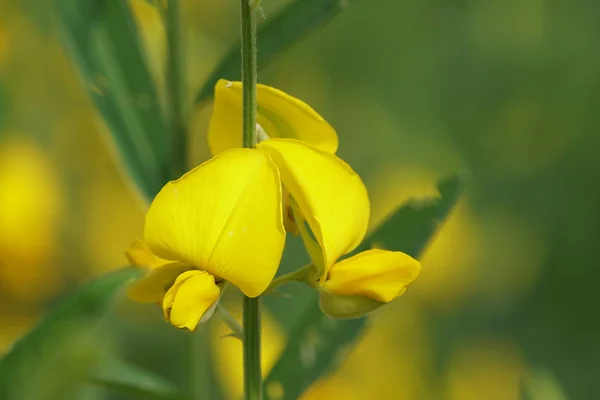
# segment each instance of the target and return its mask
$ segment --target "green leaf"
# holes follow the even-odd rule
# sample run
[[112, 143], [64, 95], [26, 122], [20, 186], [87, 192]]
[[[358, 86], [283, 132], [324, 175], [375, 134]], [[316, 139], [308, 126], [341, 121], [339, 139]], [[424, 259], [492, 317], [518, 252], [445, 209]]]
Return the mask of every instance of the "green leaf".
[[10, 111], [7, 107], [10, 105], [6, 91], [6, 87], [4, 85], [0, 80], [0, 139], [5, 133], [4, 126]]
[[183, 398], [178, 388], [173, 384], [152, 372], [143, 369], [116, 358], [107, 358], [102, 361], [98, 370], [93, 376], [86, 379], [97, 385], [107, 388], [116, 393], [120, 393], [134, 398], [166, 400]]
[[148, 69], [133, 16], [127, 1], [99, 0], [82, 1], [78, 0], [53, 0], [61, 24], [64, 41], [79, 69], [91, 98], [107, 124], [121, 159], [143, 194], [148, 198], [152, 198], [169, 178], [169, 146], [166, 123], [150, 73]]
[[[365, 324], [365, 318], [348, 320], [334, 320], [322, 315], [316, 298], [308, 307], [304, 316], [293, 330], [282, 356], [266, 380], [266, 391], [268, 400], [269, 385], [281, 385], [284, 389], [284, 399], [297, 399], [307, 387], [323, 374], [334, 361], [340, 361], [347, 348], [357, 338]], [[403, 251], [415, 257], [419, 255], [456, 202], [461, 192], [461, 186], [457, 177], [442, 180], [438, 186], [441, 197], [422, 201], [412, 201], [404, 205], [363, 242], [358, 252], [376, 246]]]
[[380, 226], [362, 243], [357, 252], [364, 251], [375, 246], [402, 251], [414, 257], [418, 257], [439, 226], [443, 222], [458, 199], [461, 192], [461, 181], [456, 175], [442, 180], [438, 184], [438, 190], [441, 196], [437, 198], [413, 199], [399, 209]]
[[[277, 15], [259, 27], [257, 35], [257, 47], [259, 51], [259, 68], [266, 66], [275, 56], [292, 45], [304, 36], [324, 25], [350, 4], [352, 0], [296, 0], [284, 9]], [[241, 75], [241, 44], [236, 43], [213, 71], [196, 96], [196, 105], [212, 96], [215, 84], [220, 79], [239, 80]]]
[[554, 375], [548, 370], [544, 368], [534, 368], [523, 380], [521, 387], [521, 399], [526, 400], [568, 400], [567, 396], [564, 392]]
[[13, 400], [42, 398], [46, 399], [54, 398], [47, 393], [57, 391], [60, 385], [65, 385], [84, 369], [92, 367], [96, 356], [93, 352], [100, 344], [89, 345], [99, 321], [109, 311], [122, 287], [141, 273], [137, 268], [129, 267], [104, 276], [81, 288], [45, 317], [38, 325], [15, 344], [0, 362], [0, 400]]

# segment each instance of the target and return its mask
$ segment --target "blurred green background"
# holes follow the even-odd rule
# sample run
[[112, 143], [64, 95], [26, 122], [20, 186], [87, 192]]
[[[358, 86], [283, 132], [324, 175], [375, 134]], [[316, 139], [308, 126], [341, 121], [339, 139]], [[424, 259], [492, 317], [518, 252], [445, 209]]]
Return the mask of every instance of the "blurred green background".
[[[458, 172], [468, 175], [467, 191], [422, 256], [423, 274], [403, 297], [370, 317], [367, 332], [328, 376], [311, 387], [302, 399], [594, 399], [600, 394], [595, 380], [600, 358], [598, 307], [600, 216], [600, 113], [599, 4], [591, 1], [561, 2], [554, 0], [429, 0], [423, 1], [357, 0], [325, 27], [307, 37], [262, 70], [258, 81], [281, 89], [309, 103], [339, 131], [341, 156], [365, 179], [372, 202], [373, 227], [408, 198], [436, 195], [435, 182], [441, 177]], [[49, 0], [0, 2], [0, 350], [5, 351], [62, 296], [93, 277], [126, 265], [124, 251], [134, 239], [141, 237], [145, 207], [123, 171], [105, 125], [89, 99], [83, 81], [59, 37], [60, 30]], [[180, 386], [194, 386], [188, 359], [209, 358], [215, 383], [209, 398], [236, 398], [241, 392], [241, 343], [221, 336], [228, 331], [216, 320], [209, 326], [210, 349], [198, 348], [188, 334], [166, 326], [157, 310], [123, 301], [103, 325], [104, 336], [92, 352], [109, 351], [156, 372]], [[190, 102], [216, 63], [238, 37], [239, 10], [237, 1], [202, 2], [187, 0], [183, 2], [187, 61], [186, 70]], [[267, 298], [264, 325], [265, 369], [273, 365], [301, 311], [315, 293], [292, 285], [292, 298]], [[165, 31], [156, 9], [143, 0], [130, 0], [157, 85], [163, 87]], [[193, 146], [189, 149], [194, 166], [209, 157], [205, 137], [210, 107], [193, 109], [190, 125]], [[130, 398], [88, 385], [78, 386], [59, 398]], [[307, 258], [293, 240], [286, 252], [283, 269], [298, 267]], [[263, 0], [266, 20], [289, 2]], [[239, 301], [234, 294], [227, 300], [235, 314]]]

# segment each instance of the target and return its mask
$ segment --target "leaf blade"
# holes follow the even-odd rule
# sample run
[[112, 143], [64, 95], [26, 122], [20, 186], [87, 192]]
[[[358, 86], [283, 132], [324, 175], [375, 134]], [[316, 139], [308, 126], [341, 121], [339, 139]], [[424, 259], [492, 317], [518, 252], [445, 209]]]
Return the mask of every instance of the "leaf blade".
[[117, 295], [123, 286], [141, 273], [138, 268], [130, 267], [106, 275], [84, 286], [53, 310], [33, 329], [18, 341], [0, 361], [0, 398], [7, 400], [25, 398], [37, 398], [32, 394], [28, 396], [24, 395], [24, 391], [31, 390], [37, 390], [35, 382], [42, 380], [48, 366], [55, 368], [63, 362], [69, 349], [79, 343], [88, 339], [102, 316], [111, 308]]
[[177, 387], [163, 378], [151, 372], [116, 358], [106, 358], [102, 362], [97, 372], [93, 376], [85, 378], [90, 382], [106, 388], [115, 392], [133, 396], [136, 398], [164, 400], [175, 400], [183, 398]]
[[[264, 67], [279, 53], [296, 42], [304, 36], [324, 25], [348, 6], [354, 0], [296, 0], [274, 17], [259, 27], [257, 35], [257, 46], [260, 52], [260, 59], [259, 68]], [[213, 71], [199, 91], [194, 102], [198, 104], [211, 97], [214, 86], [219, 79], [239, 80], [241, 73], [241, 50], [240, 43], [236, 43], [229, 51]]]
[[127, 2], [119, 1], [96, 0], [88, 2], [69, 0], [53, 0], [62, 28], [62, 39], [79, 69], [89, 95], [106, 122], [120, 158], [146, 198], [152, 198], [169, 178], [168, 162], [169, 158], [167, 128], [166, 122], [150, 72], [147, 65], [133, 16]]

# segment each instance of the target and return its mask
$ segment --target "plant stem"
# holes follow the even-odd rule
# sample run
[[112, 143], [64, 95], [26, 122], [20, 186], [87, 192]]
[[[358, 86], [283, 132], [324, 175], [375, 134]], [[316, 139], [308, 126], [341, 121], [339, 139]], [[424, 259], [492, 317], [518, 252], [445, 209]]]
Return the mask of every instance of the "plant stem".
[[257, 55], [256, 42], [256, 16], [255, 12], [250, 5], [248, 0], [241, 0], [241, 23], [242, 63], [243, 104], [243, 146], [249, 148], [255, 147], [256, 143], [256, 95], [257, 73], [257, 63], [256, 59]]
[[261, 333], [260, 306], [259, 297], [254, 298], [243, 297], [243, 335], [244, 381], [245, 400], [262, 400], [262, 378], [260, 360], [261, 344], [260, 331]]
[[[256, 58], [257, 54], [256, 43], [256, 15], [248, 0], [241, 0], [241, 30], [243, 105], [243, 147], [252, 149], [256, 144], [256, 97], [257, 67]], [[260, 361], [261, 345], [261, 339], [260, 302], [259, 298], [249, 298], [244, 295], [243, 304], [243, 348], [244, 370], [244, 387], [246, 400], [262, 400], [262, 378]]]
[[184, 63], [184, 47], [181, 29], [182, 22], [181, 15], [180, 0], [169, 0], [164, 15], [167, 40], [167, 63], [166, 90], [168, 103], [170, 136], [171, 140], [171, 158], [170, 162], [172, 179], [178, 178], [186, 171], [187, 165], [186, 134], [186, 111], [184, 105], [185, 97], [185, 75], [183, 67]]

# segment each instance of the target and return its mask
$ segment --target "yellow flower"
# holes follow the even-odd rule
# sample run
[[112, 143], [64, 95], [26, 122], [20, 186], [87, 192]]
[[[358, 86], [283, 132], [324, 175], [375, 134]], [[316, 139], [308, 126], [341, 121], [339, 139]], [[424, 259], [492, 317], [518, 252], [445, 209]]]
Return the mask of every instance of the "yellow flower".
[[[259, 132], [259, 140], [267, 138], [281, 138], [296, 139], [310, 144], [318, 149], [331, 153], [336, 153], [338, 146], [338, 138], [334, 128], [307, 104], [277, 89], [264, 85], [258, 84], [257, 89], [257, 121]], [[208, 141], [212, 154], [216, 155], [229, 149], [242, 147], [242, 83], [227, 81], [220, 79], [215, 86], [215, 94], [214, 107], [209, 126]]]
[[262, 152], [251, 149], [235, 149], [223, 153], [197, 167], [180, 178], [165, 185], [151, 204], [146, 217], [143, 242], [135, 242], [127, 253], [132, 263], [150, 269], [149, 274], [129, 289], [132, 299], [144, 302], [161, 302], [166, 319], [177, 327], [193, 330], [203, 318], [208, 317], [219, 298], [225, 281], [235, 284], [246, 296], [257, 297], [267, 288], [277, 270], [283, 249], [285, 237], [282, 219], [281, 185], [277, 168]]
[[361, 179], [349, 166], [336, 156], [299, 141], [290, 139], [270, 139], [258, 144], [257, 148], [265, 152], [278, 167], [285, 191], [289, 193], [293, 220], [296, 224], [318, 274], [322, 310], [332, 317], [355, 317], [363, 315], [403, 294], [407, 287], [418, 277], [421, 267], [418, 261], [403, 253], [376, 249], [363, 252], [345, 260], [338, 262], [341, 257], [351, 252], [362, 242], [367, 230], [370, 206], [367, 192]]
[[258, 144], [257, 148], [266, 153], [278, 167], [283, 185], [291, 197], [292, 208], [295, 220], [315, 266], [325, 276], [329, 267], [341, 256], [353, 250], [360, 244], [367, 230], [370, 207], [367, 191], [361, 179], [352, 168], [338, 157], [297, 140], [289, 139], [271, 139]]
[[55, 295], [62, 287], [62, 275], [57, 269], [57, 258], [59, 254], [59, 234], [61, 217], [64, 210], [64, 202], [60, 180], [47, 155], [23, 132], [0, 132], [0, 136], [6, 135], [0, 142], [0, 279], [3, 294], [6, 298], [32, 304], [42, 302]]
[[[317, 245], [313, 254], [323, 271], [342, 255], [352, 251], [360, 242], [366, 231], [369, 214], [369, 204], [366, 190], [360, 178], [349, 166], [336, 156], [295, 139], [271, 139], [258, 144], [256, 149], [235, 149], [226, 151], [163, 188], [151, 205], [146, 218], [144, 242], [135, 242], [127, 253], [131, 263], [151, 269], [148, 276], [130, 289], [130, 296], [136, 301], [154, 303], [162, 301], [165, 317], [176, 326], [193, 329], [218, 299], [221, 290], [212, 290], [224, 281], [231, 282], [245, 294], [252, 297], [258, 296], [267, 288], [276, 272], [284, 243], [285, 230], [283, 224], [281, 183], [294, 203], [294, 214], [313, 232]], [[191, 299], [184, 288], [193, 283], [213, 295], [208, 299]], [[189, 304], [197, 304], [200, 311], [186, 307], [186, 318], [175, 320], [173, 311], [180, 301]], [[192, 278], [188, 271], [206, 271], [207, 275], [196, 275]]]
[[362, 242], [368, 226], [370, 207], [367, 191], [361, 179], [352, 168], [334, 154], [337, 147], [337, 137], [332, 127], [307, 105], [273, 88], [260, 86], [258, 92], [258, 125], [260, 136], [256, 149], [239, 149], [241, 142], [241, 84], [221, 81], [216, 86], [215, 108], [211, 119], [209, 140], [216, 157], [161, 189], [147, 213], [144, 236], [145, 243], [135, 243], [128, 253], [131, 262], [149, 268], [150, 274], [130, 290], [131, 297], [143, 302], [162, 302], [165, 317], [174, 325], [192, 330], [211, 313], [220, 296], [225, 280], [235, 285], [247, 296], [256, 297], [267, 289], [277, 270], [285, 239], [285, 228], [300, 233], [317, 271], [324, 296], [368, 298], [371, 305], [378, 306], [400, 295], [417, 276], [420, 264], [402, 253], [379, 251], [366, 252], [336, 264], [338, 259], [354, 250]]

